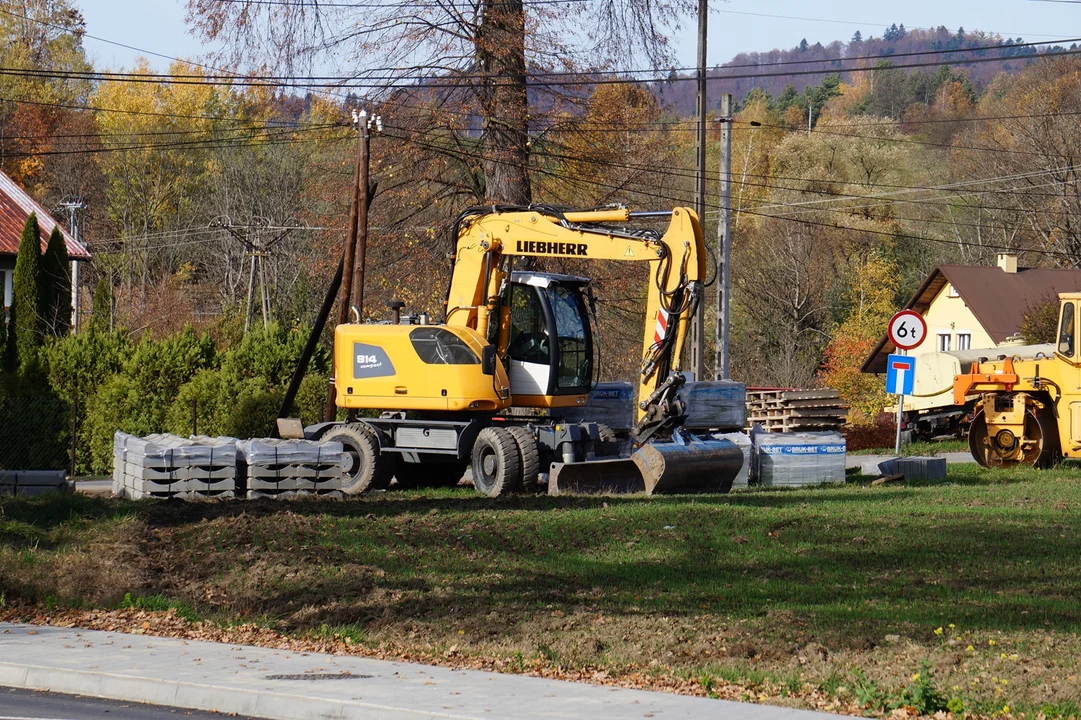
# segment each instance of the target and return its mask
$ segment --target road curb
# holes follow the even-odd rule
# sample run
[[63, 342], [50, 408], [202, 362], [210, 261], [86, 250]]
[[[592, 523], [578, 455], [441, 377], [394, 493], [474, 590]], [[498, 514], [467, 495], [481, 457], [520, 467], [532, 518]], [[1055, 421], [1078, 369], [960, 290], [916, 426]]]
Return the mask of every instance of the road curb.
[[163, 679], [153, 680], [134, 676], [87, 670], [80, 671], [39, 666], [30, 666], [0, 661], [0, 686], [174, 707], [186, 709], [226, 713], [278, 720], [415, 720], [419, 718], [446, 718], [450, 720], [474, 720], [474, 716], [449, 713], [437, 714], [430, 711], [391, 707], [354, 701], [346, 702], [311, 696], [245, 690], [236, 688], [199, 685]]
[[654, 717], [658, 720], [696, 720], [703, 717], [724, 717], [742, 720], [826, 720], [835, 716], [814, 711], [595, 685], [476, 670], [464, 670], [393, 661], [105, 631], [0, 623], [0, 646], [6, 651], [0, 662], [0, 686], [174, 707], [186, 710], [213, 711], [277, 720], [520, 720], [618, 720]]

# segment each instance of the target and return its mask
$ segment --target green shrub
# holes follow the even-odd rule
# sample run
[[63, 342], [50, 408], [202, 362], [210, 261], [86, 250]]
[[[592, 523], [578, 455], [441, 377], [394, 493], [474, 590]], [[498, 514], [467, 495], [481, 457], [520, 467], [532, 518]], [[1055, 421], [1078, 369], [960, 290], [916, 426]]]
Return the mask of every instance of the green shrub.
[[226, 430], [227, 435], [243, 439], [258, 437], [267, 437], [277, 415], [283, 395], [283, 391], [276, 389], [268, 389], [260, 392], [249, 393], [240, 398], [230, 414]]
[[[221, 367], [228, 376], [236, 378], [265, 378], [271, 385], [283, 387], [287, 384], [301, 355], [309, 333], [302, 325], [287, 329], [273, 322], [266, 330], [258, 326], [250, 332], [234, 347], [229, 350], [222, 359]], [[313, 356], [308, 368], [310, 372], [325, 373], [328, 368], [329, 354], [321, 347]]]
[[303, 380], [296, 396], [290, 415], [294, 417], [299, 417], [306, 425], [320, 422], [326, 405], [329, 381], [329, 375], [324, 373], [317, 373], [309, 372]]
[[42, 363], [50, 386], [63, 398], [70, 401], [77, 395], [84, 397], [92, 393], [103, 380], [121, 371], [132, 351], [132, 344], [124, 332], [112, 332], [91, 326], [88, 331], [49, 341], [42, 350]]

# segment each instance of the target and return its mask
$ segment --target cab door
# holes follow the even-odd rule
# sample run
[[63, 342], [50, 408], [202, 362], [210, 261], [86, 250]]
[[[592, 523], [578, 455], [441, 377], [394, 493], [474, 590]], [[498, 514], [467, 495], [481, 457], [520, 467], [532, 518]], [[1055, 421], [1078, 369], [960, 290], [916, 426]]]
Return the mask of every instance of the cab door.
[[548, 320], [539, 288], [530, 285], [512, 284], [510, 294], [510, 331], [507, 349], [509, 378], [512, 396], [548, 396], [552, 375], [552, 364], [551, 359], [553, 346], [550, 337]]
[[[1067, 299], [1061, 304], [1058, 334], [1056, 342], [1056, 354], [1060, 360], [1065, 360], [1066, 376], [1062, 379], [1068, 381], [1060, 391], [1065, 395], [1072, 395], [1075, 399], [1081, 391], [1081, 372], [1077, 365], [1077, 302]], [[1069, 402], [1070, 428], [1070, 439], [1074, 447], [1081, 443], [1081, 403], [1076, 400]], [[1070, 454], [1065, 446], [1063, 450]]]

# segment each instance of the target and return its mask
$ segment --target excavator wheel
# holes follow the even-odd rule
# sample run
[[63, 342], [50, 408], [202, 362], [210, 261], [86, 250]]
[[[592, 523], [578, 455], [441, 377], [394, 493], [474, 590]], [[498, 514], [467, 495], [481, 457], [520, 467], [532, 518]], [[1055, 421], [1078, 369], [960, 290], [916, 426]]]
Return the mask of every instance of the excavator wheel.
[[410, 489], [426, 487], [454, 487], [461, 481], [468, 464], [458, 461], [439, 463], [430, 462], [414, 463], [408, 463], [400, 460], [396, 463], [394, 475], [398, 485], [402, 489]]
[[989, 436], [986, 420], [982, 408], [974, 415], [969, 428], [969, 445], [972, 456], [979, 465], [990, 468], [1007, 468], [1021, 466], [1043, 468], [1052, 465], [1058, 454], [1058, 433], [1053, 413], [1047, 408], [1035, 410], [1031, 408], [1026, 411], [1024, 431], [1026, 440], [1031, 442], [1021, 459], [1003, 457], [1003, 454], [1009, 454], [1019, 440], [1012, 436], [996, 437]]
[[480, 431], [474, 444], [472, 454], [472, 472], [474, 487], [479, 494], [489, 497], [499, 497], [513, 492], [519, 488], [521, 483], [521, 471], [520, 452], [514, 435], [505, 428], [489, 427]]
[[358, 422], [336, 426], [323, 435], [321, 439], [325, 441], [336, 441], [342, 443], [344, 452], [349, 456], [351, 463], [346, 471], [342, 489], [345, 494], [361, 494], [376, 489], [384, 489], [389, 485], [394, 473], [394, 458], [380, 453], [380, 445], [378, 431], [364, 423]]
[[515, 439], [520, 455], [522, 480], [521, 485], [522, 491], [526, 493], [535, 493], [538, 488], [538, 477], [540, 470], [540, 455], [536, 440], [532, 433], [525, 427], [512, 426], [507, 429]]
[[599, 457], [611, 457], [619, 455], [619, 441], [614, 431], [609, 426], [599, 423], [597, 424], [600, 441], [598, 446], [595, 451], [595, 455]]

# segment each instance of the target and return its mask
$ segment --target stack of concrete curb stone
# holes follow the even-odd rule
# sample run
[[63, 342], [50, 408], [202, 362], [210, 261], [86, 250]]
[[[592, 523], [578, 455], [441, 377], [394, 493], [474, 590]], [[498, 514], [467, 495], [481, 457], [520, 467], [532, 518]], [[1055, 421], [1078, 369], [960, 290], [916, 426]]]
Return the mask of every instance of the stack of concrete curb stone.
[[248, 499], [263, 498], [284, 499], [314, 495], [341, 498], [342, 483], [348, 457], [343, 451], [342, 443], [301, 440], [253, 439], [237, 442], [237, 448], [246, 480], [246, 490]]
[[24, 496], [55, 492], [72, 492], [74, 485], [66, 480], [66, 474], [63, 470], [29, 471], [0, 470], [0, 495], [15, 495]]
[[114, 438], [113, 494], [130, 499], [157, 498], [174, 498], [192, 500], [233, 498], [236, 494], [237, 458], [237, 442], [235, 438], [198, 436], [188, 439], [168, 434], [155, 434], [142, 438], [117, 431]]

